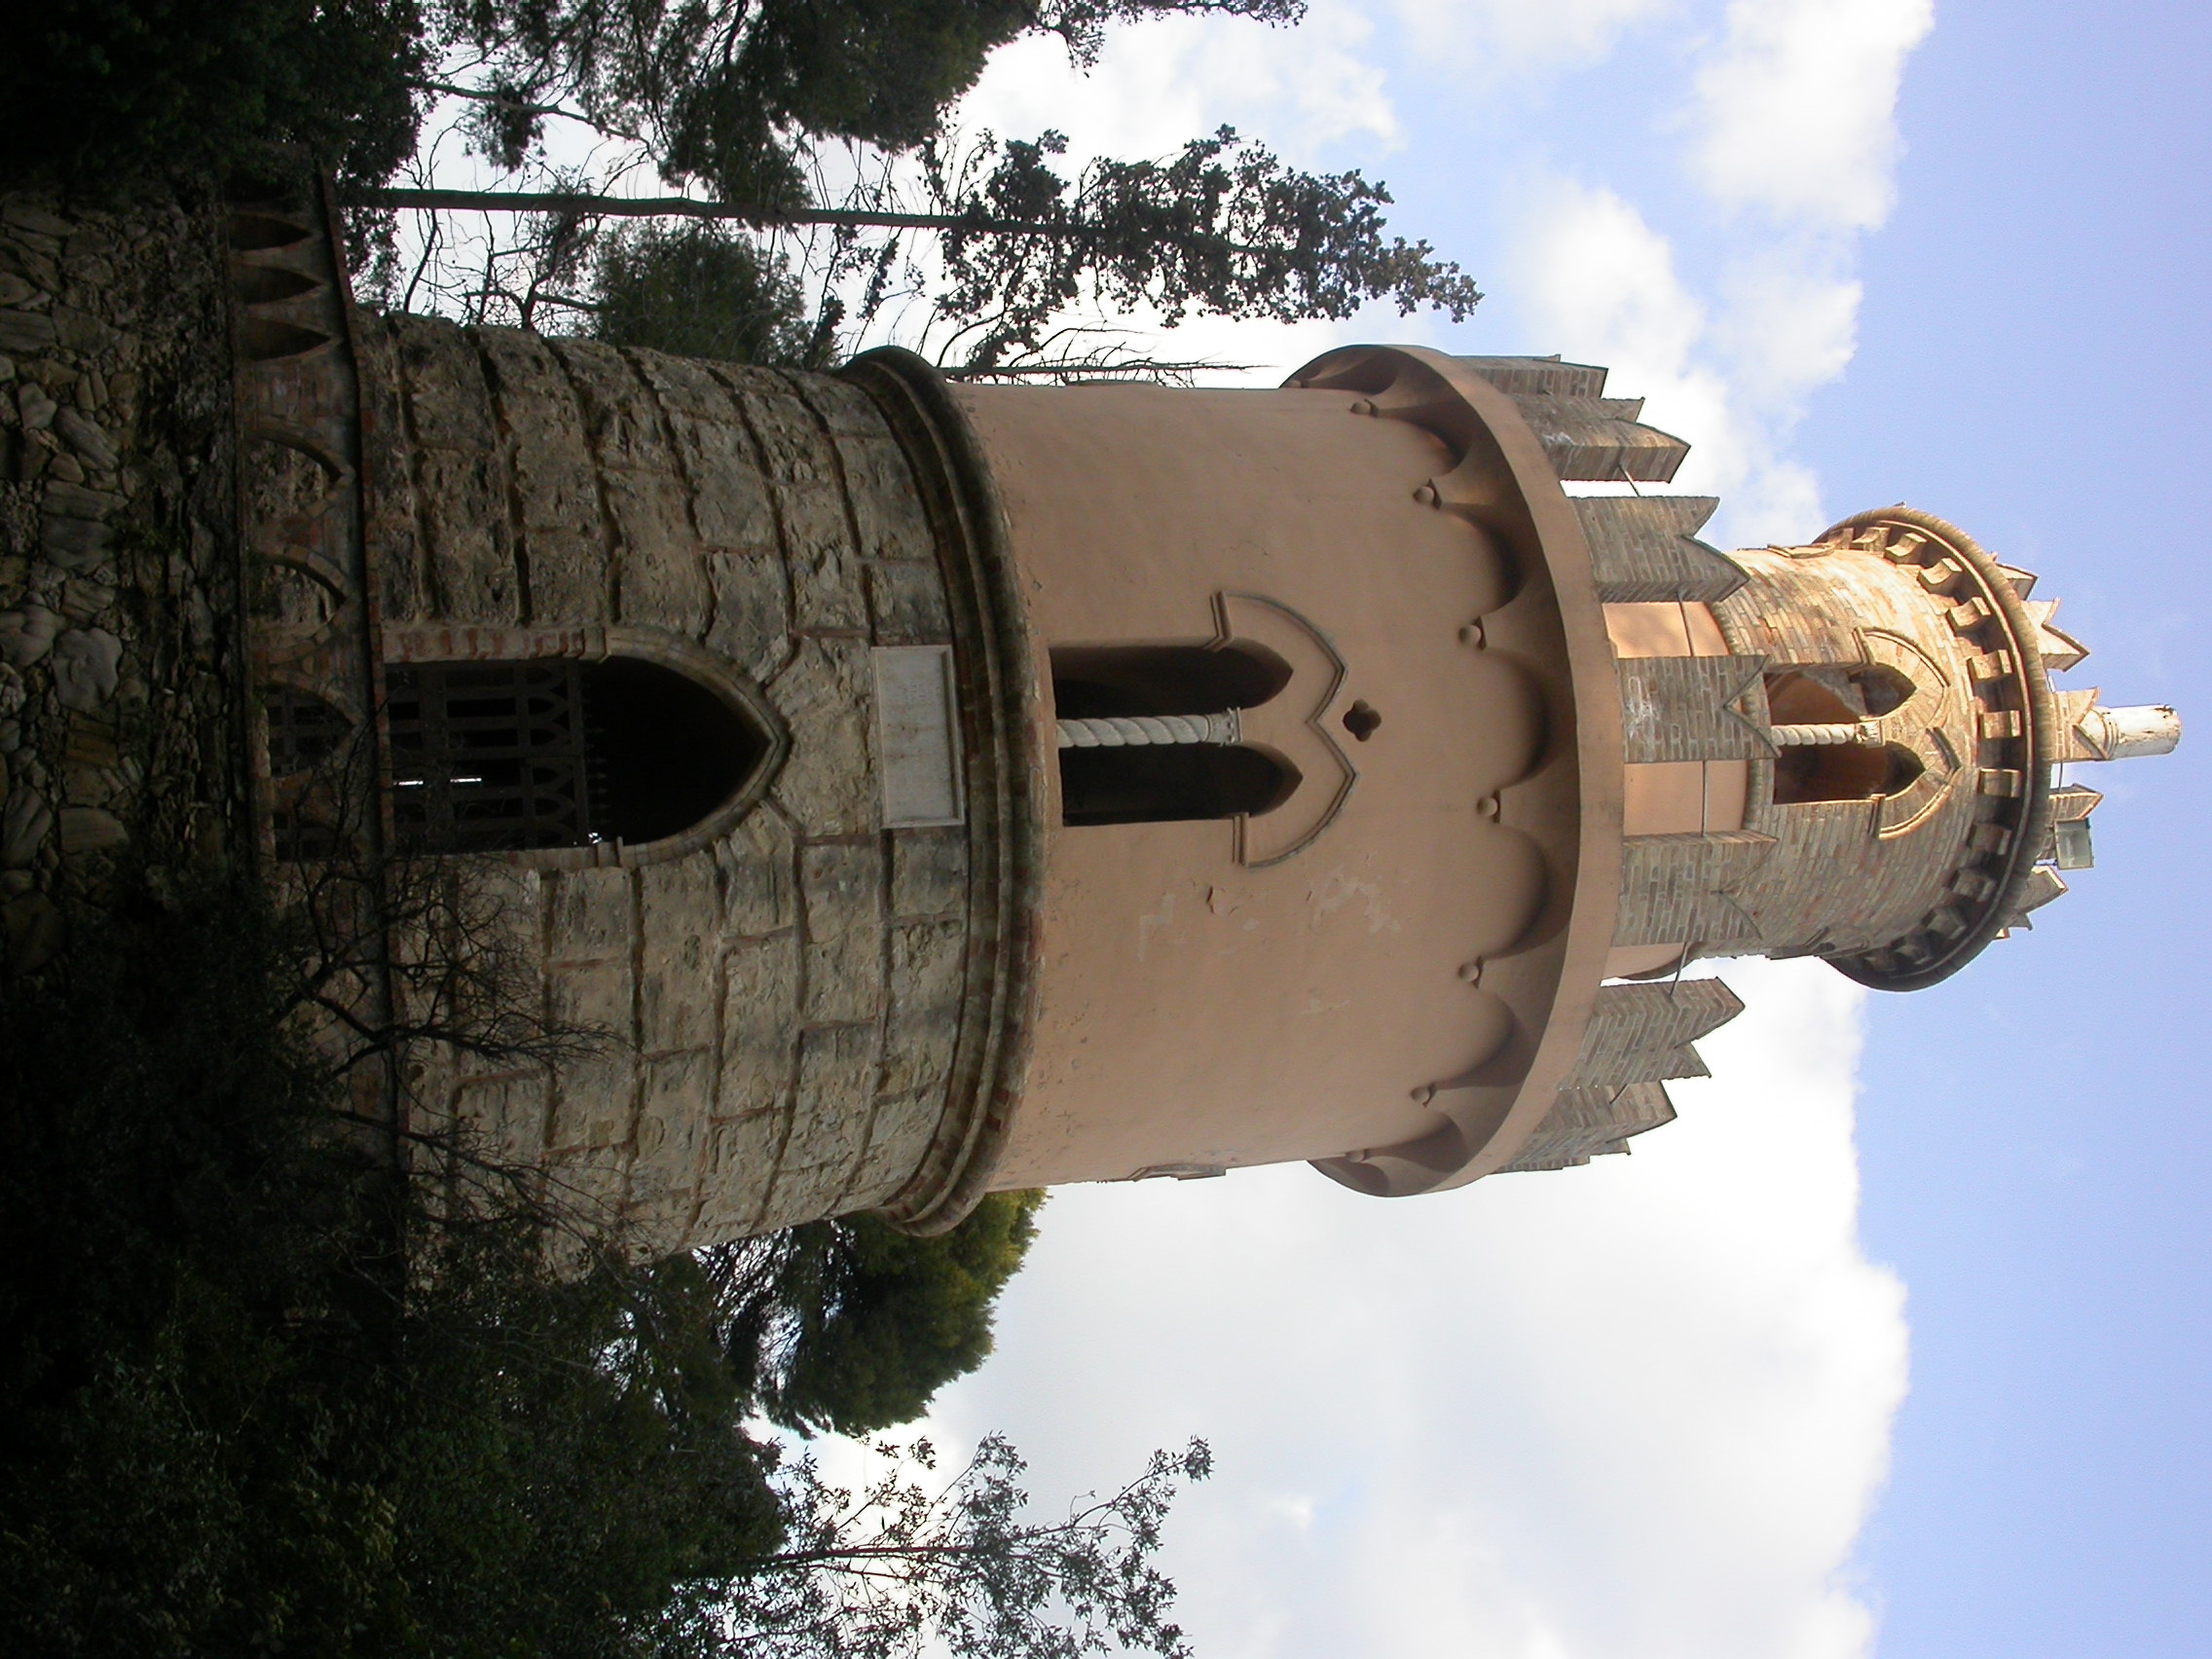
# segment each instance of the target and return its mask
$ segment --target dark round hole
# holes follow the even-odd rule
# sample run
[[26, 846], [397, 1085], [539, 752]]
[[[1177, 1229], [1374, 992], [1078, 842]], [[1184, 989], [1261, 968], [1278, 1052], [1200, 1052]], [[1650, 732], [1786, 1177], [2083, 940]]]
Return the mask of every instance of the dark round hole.
[[1357, 700], [1343, 718], [1343, 723], [1356, 740], [1364, 743], [1370, 739], [1382, 723], [1382, 716], [1364, 700]]

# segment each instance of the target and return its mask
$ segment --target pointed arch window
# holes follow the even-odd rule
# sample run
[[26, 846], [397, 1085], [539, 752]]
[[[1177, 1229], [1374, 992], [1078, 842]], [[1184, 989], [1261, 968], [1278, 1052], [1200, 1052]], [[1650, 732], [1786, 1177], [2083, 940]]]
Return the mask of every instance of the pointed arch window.
[[1051, 652], [1063, 822], [1073, 826], [1224, 819], [1264, 814], [1287, 799], [1302, 781], [1296, 766], [1272, 751], [1239, 741], [1235, 714], [1267, 703], [1289, 682], [1292, 669], [1279, 655], [1262, 645], [1242, 642], [1222, 645], [1061, 646]]
[[696, 826], [747, 787], [770, 753], [770, 738], [726, 700], [680, 671], [644, 659], [614, 656], [602, 659], [538, 658], [394, 663], [386, 670], [393, 825], [403, 847], [433, 853], [510, 852], [660, 841]]
[[1910, 679], [1885, 664], [1801, 666], [1768, 673], [1765, 682], [1771, 725], [1777, 744], [1773, 798], [1778, 805], [1868, 800], [1901, 793], [1922, 774], [1924, 764], [1909, 747], [1876, 740], [1874, 720], [1908, 702], [1916, 690]]

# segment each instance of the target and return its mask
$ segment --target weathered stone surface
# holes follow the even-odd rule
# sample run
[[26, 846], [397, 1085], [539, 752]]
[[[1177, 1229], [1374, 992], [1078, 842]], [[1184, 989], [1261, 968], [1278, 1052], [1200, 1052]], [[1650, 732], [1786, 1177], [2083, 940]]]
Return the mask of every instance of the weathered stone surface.
[[833, 639], [802, 641], [790, 666], [775, 680], [770, 693], [792, 731], [793, 749], [772, 793], [808, 835], [836, 835], [874, 830], [880, 818], [880, 795], [871, 750], [873, 689], [866, 643]]
[[791, 1134], [782, 1159], [768, 1213], [776, 1219], [832, 1213], [860, 1159], [871, 1115], [878, 1034], [874, 1026], [840, 1026], [809, 1029], [802, 1037], [800, 1074]]
[[959, 826], [898, 830], [891, 835], [890, 914], [905, 918], [956, 913], [965, 906], [967, 892], [967, 830]]
[[641, 901], [640, 997], [641, 1046], [648, 1052], [709, 1047], [715, 1042], [719, 993], [716, 969], [720, 903], [714, 860], [702, 852], [678, 861], [645, 866], [637, 872]]
[[395, 313], [387, 319], [403, 388], [407, 422], [415, 445], [466, 452], [480, 451], [492, 441], [496, 426], [477, 352], [464, 333], [435, 319]]
[[55, 418], [55, 428], [92, 465], [112, 471], [119, 463], [119, 457], [110, 439], [97, 424], [75, 409], [63, 408]]
[[882, 1007], [882, 863], [874, 843], [835, 843], [803, 847], [800, 866], [805, 933], [807, 938], [805, 1019], [810, 1023], [873, 1021]]
[[56, 613], [38, 602], [31, 601], [15, 610], [0, 612], [0, 657], [17, 670], [31, 668], [51, 650], [61, 619]]
[[882, 1086], [887, 1094], [922, 1093], [940, 1088], [948, 1073], [961, 1005], [965, 964], [965, 929], [958, 920], [940, 920], [895, 926], [890, 935], [889, 1009]]
[[795, 933], [733, 943], [725, 954], [720, 1089], [714, 1110], [722, 1116], [738, 1116], [788, 1104], [795, 1079], [800, 998], [800, 942]]
[[546, 1144], [551, 1105], [552, 1082], [545, 1073], [534, 1072], [469, 1079], [460, 1084], [454, 1092], [452, 1109], [464, 1133], [479, 1141], [483, 1151], [494, 1159], [511, 1164], [534, 1163]]
[[126, 504], [126, 497], [116, 493], [92, 489], [62, 481], [48, 482], [42, 497], [42, 504], [46, 512], [56, 517], [102, 521]]
[[772, 553], [708, 553], [704, 563], [713, 608], [713, 620], [704, 642], [708, 648], [739, 665], [757, 682], [771, 679], [789, 662], [793, 646], [789, 635], [791, 599], [789, 571], [781, 559]]
[[874, 401], [855, 384], [832, 377], [807, 375], [800, 380], [807, 400], [833, 437], [882, 438], [888, 435], [888, 424]]
[[583, 415], [584, 429], [602, 467], [670, 473], [673, 461], [659, 428], [657, 408], [621, 351], [597, 342], [563, 338], [549, 343], [568, 374]]
[[475, 334], [498, 407], [512, 475], [512, 496], [521, 526], [522, 550], [529, 564], [531, 611], [534, 620], [597, 620], [609, 615], [608, 562], [596, 466], [567, 373], [544, 341], [524, 331], [485, 328]]
[[862, 565], [855, 555], [848, 531], [841, 525], [826, 530], [788, 528], [786, 540], [793, 628], [801, 633], [865, 632], [867, 622]]
[[756, 392], [744, 400], [748, 418], [760, 442], [777, 501], [785, 556], [791, 565], [794, 626], [803, 631], [863, 630], [866, 626], [865, 597], [837, 455], [807, 405], [786, 392]]
[[64, 857], [73, 857], [122, 846], [129, 840], [128, 830], [112, 813], [97, 807], [80, 806], [64, 806], [59, 813], [59, 848]]
[[943, 1111], [942, 1088], [933, 1088], [927, 1091], [880, 1098], [875, 1105], [868, 1145], [843, 1198], [847, 1207], [857, 1209], [880, 1204], [895, 1195], [916, 1172]]
[[556, 1081], [549, 1144], [558, 1150], [622, 1146], [630, 1139], [637, 1088], [637, 1059], [626, 1051], [613, 1051], [565, 1065]]
[[866, 578], [872, 638], [877, 645], [918, 645], [950, 643], [950, 622], [941, 581], [934, 564], [875, 564], [866, 568]]
[[714, 1085], [715, 1055], [704, 1050], [656, 1056], [645, 1061], [642, 1099], [636, 1125], [629, 1196], [633, 1223], [680, 1234], [687, 1223], [695, 1195]]
[[627, 960], [631, 952], [635, 912], [631, 872], [616, 866], [549, 873], [546, 878], [551, 895], [549, 953], [555, 961], [579, 961], [613, 958]]
[[771, 810], [750, 814], [717, 846], [715, 858], [721, 874], [724, 933], [737, 937], [763, 936], [794, 928], [797, 921], [796, 846], [784, 820]]
[[906, 459], [887, 433], [873, 438], [843, 437], [838, 443], [862, 554], [866, 558], [926, 562], [934, 559], [934, 540]]
[[105, 559], [114, 537], [112, 527], [91, 520], [60, 516], [49, 513], [41, 521], [41, 550], [51, 563], [66, 572], [92, 570]]
[[57, 703], [69, 710], [90, 711], [106, 702], [117, 689], [123, 643], [104, 629], [65, 631], [56, 638], [50, 657]]
[[663, 471], [605, 471], [600, 483], [618, 537], [620, 619], [630, 624], [659, 627], [695, 641], [707, 632], [710, 600], [703, 553], [691, 531], [680, 481]]
[[693, 1231], [693, 1241], [701, 1244], [729, 1240], [755, 1231], [789, 1125], [789, 1109], [773, 1108], [713, 1123], [700, 1183], [700, 1205]]
[[0, 310], [0, 350], [22, 353], [45, 350], [53, 348], [55, 343], [55, 329], [51, 318], [43, 314], [12, 310]]
[[634, 362], [658, 398], [689, 489], [694, 527], [705, 545], [719, 550], [772, 554], [776, 547], [776, 526], [766, 480], [760, 469], [754, 441], [728, 392], [703, 365], [647, 351], [634, 353]]
[[16, 397], [20, 426], [26, 431], [48, 430], [58, 409], [57, 403], [37, 381], [24, 381], [18, 388]]
[[505, 623], [520, 620], [520, 593], [512, 551], [512, 537], [496, 453], [482, 446], [467, 449], [424, 449], [416, 451], [416, 492], [423, 523], [427, 595], [441, 615], [471, 621]]

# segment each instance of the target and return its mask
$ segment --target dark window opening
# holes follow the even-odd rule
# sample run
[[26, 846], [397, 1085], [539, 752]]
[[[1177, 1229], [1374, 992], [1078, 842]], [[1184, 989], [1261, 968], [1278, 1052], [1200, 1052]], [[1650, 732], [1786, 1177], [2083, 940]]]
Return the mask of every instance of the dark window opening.
[[1877, 746], [1850, 744], [1782, 748], [1775, 763], [1775, 800], [1777, 804], [1865, 800], [1901, 793], [1923, 773], [1923, 762], [1908, 749], [1897, 744]]
[[1765, 685], [1772, 724], [1821, 724], [1856, 722], [1863, 714], [1843, 699], [1836, 689], [1806, 671], [1793, 669], [1766, 675]]
[[[1265, 813], [1288, 798], [1301, 781], [1296, 768], [1270, 752], [1235, 744], [1170, 743], [1059, 750], [1063, 823], [1072, 826], [1205, 820]], [[1276, 695], [1291, 679], [1290, 665], [1265, 646], [1242, 643], [1226, 645], [1075, 646], [1051, 652], [1056, 719], [1092, 719], [1113, 717], [1202, 716], [1259, 707]]]
[[1063, 719], [1125, 716], [1200, 715], [1261, 706], [1280, 691], [1292, 676], [1288, 663], [1267, 647], [1241, 643], [1225, 646], [1155, 645], [1054, 648], [1051, 653], [1056, 716]]
[[1265, 813], [1294, 793], [1301, 777], [1291, 764], [1260, 749], [1235, 746], [1187, 744], [1060, 751], [1063, 821], [1070, 826], [1205, 820]]
[[1916, 689], [1912, 681], [1899, 670], [1883, 665], [1870, 665], [1852, 670], [1848, 678], [1860, 694], [1866, 716], [1877, 718], [1890, 714], [1909, 701]]
[[618, 658], [588, 664], [566, 659], [393, 665], [386, 671], [394, 824], [404, 843], [434, 852], [508, 851], [663, 839], [693, 826], [737, 793], [768, 751], [766, 739], [720, 697], [680, 673], [640, 659]]
[[285, 778], [313, 769], [333, 756], [350, 736], [350, 723], [342, 711], [314, 693], [287, 684], [270, 684], [263, 688], [262, 698], [267, 719], [269, 763], [272, 778]]
[[1796, 667], [1770, 673], [1764, 679], [1772, 722], [1778, 724], [1840, 723], [1888, 715], [1910, 700], [1916, 688], [1909, 677], [1885, 665]]

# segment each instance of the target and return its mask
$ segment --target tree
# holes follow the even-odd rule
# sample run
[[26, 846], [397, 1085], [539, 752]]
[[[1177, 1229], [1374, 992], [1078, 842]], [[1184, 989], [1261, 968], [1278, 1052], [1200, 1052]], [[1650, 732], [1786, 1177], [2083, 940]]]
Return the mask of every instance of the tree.
[[[248, 882], [139, 891], [105, 933], [84, 935], [47, 976], [0, 1001], [0, 1650], [22, 1654], [278, 1652], [376, 1655], [912, 1653], [916, 1632], [947, 1631], [977, 1653], [1056, 1656], [1096, 1648], [1099, 1631], [1161, 1643], [1171, 1587], [1149, 1566], [1174, 1475], [1203, 1472], [1190, 1456], [1057, 1524], [1026, 1519], [1012, 1452], [997, 1443], [940, 1491], [921, 1451], [857, 1498], [754, 1431], [753, 1380], [728, 1359], [732, 1307], [711, 1264], [686, 1256], [641, 1266], [604, 1232], [578, 1243], [525, 1183], [481, 1182], [466, 1204], [436, 1180], [392, 1184], [371, 1142], [334, 1131], [349, 1107], [331, 1052], [303, 1042], [295, 1015], [322, 987], [323, 926], [276, 909]], [[1008, 1266], [1014, 1225], [1002, 1213], [995, 1246], [968, 1246], [979, 1281]], [[483, 1005], [480, 979], [437, 992], [462, 1021]], [[908, 1270], [863, 1262], [883, 1282]]]
[[[1146, 307], [1170, 327], [1192, 313], [1284, 320], [1349, 317], [1366, 300], [1391, 298], [1403, 313], [1427, 304], [1461, 320], [1481, 298], [1472, 281], [1424, 243], [1385, 238], [1382, 210], [1389, 195], [1355, 172], [1327, 176], [1299, 172], [1225, 127], [1165, 162], [1095, 161], [1070, 182], [1049, 162], [1067, 148], [1062, 134], [1002, 144], [987, 136], [956, 156], [935, 139], [923, 145], [916, 203], [888, 172], [854, 187], [841, 206], [406, 188], [363, 191], [357, 199], [379, 206], [529, 212], [571, 227], [601, 217], [680, 217], [766, 228], [818, 226], [835, 234], [824, 304], [810, 336], [815, 350], [840, 322], [867, 327], [890, 300], [908, 238], [937, 240], [942, 273], [931, 307], [953, 324], [951, 352], [958, 372], [986, 372], [1039, 347], [1058, 315], [1085, 300], [1111, 311]], [[667, 279], [711, 255], [752, 280], [720, 333], [736, 344], [798, 329], [767, 303], [796, 292], [794, 283], [749, 243], [692, 233], [617, 241], [601, 265], [601, 309], [618, 292], [634, 310], [641, 268]], [[837, 276], [865, 277], [851, 313], [835, 290]]]
[[991, 1313], [997, 1295], [1024, 1259], [1044, 1194], [1036, 1191], [989, 1195], [957, 1228], [932, 1237], [908, 1236], [866, 1215], [815, 1223], [704, 1253], [724, 1314], [723, 1341], [731, 1364], [768, 1417], [787, 1427], [861, 1436], [918, 1418], [941, 1384], [976, 1368], [991, 1350]]
[[471, 73], [424, 85], [472, 103], [471, 132], [485, 152], [509, 172], [522, 168], [541, 144], [547, 121], [571, 121], [643, 146], [669, 182], [699, 182], [719, 197], [765, 208], [801, 206], [814, 198], [808, 180], [815, 144], [844, 139], [895, 153], [912, 149], [937, 133], [946, 108], [976, 82], [991, 50], [1027, 33], [1059, 34], [1079, 62], [1093, 62], [1107, 22], [1174, 14], [1221, 13], [1282, 24], [1303, 15], [1301, 0], [447, 0], [440, 12], [441, 35], [466, 52]]
[[928, 1442], [875, 1448], [886, 1471], [860, 1492], [830, 1485], [811, 1459], [801, 1460], [783, 1481], [788, 1528], [783, 1545], [711, 1592], [711, 1603], [731, 1625], [737, 1650], [756, 1659], [911, 1659], [938, 1651], [962, 1659], [1068, 1659], [1120, 1647], [1182, 1659], [1192, 1650], [1169, 1617], [1176, 1586], [1152, 1564], [1179, 1479], [1203, 1480], [1212, 1468], [1209, 1449], [1194, 1439], [1180, 1456], [1156, 1451], [1142, 1476], [1106, 1497], [1081, 1497], [1057, 1523], [1032, 1523], [1018, 1480], [1025, 1465], [1009, 1442], [993, 1435], [949, 1484], [931, 1490], [936, 1457]]
[[218, 174], [265, 164], [273, 146], [301, 145], [349, 179], [377, 180], [388, 176], [414, 152], [419, 127], [418, 95], [432, 50], [417, 0], [44, 0], [14, 15], [0, 61], [0, 171], [13, 181], [41, 178], [98, 186], [139, 175], [200, 170]]
[[828, 368], [832, 345], [831, 333], [810, 317], [800, 286], [789, 271], [753, 240], [720, 233], [712, 225], [694, 220], [641, 226], [606, 237], [599, 245], [590, 318], [592, 333], [612, 345], [646, 347], [675, 354], [803, 368]]

